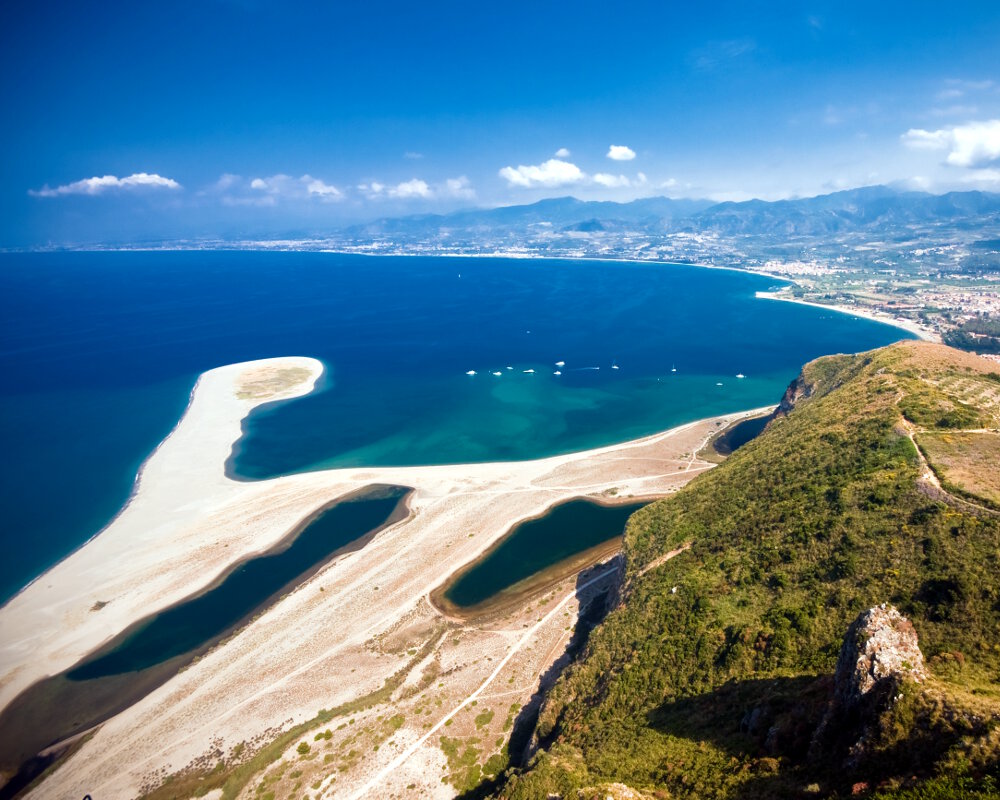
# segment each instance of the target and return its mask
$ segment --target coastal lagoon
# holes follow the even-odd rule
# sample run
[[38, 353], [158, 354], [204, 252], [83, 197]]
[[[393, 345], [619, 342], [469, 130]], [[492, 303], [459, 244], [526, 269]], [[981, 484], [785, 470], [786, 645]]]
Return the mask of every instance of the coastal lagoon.
[[404, 487], [384, 486], [371, 488], [354, 497], [340, 499], [314, 515], [289, 536], [289, 540], [268, 552], [238, 564], [206, 591], [141, 622], [135, 630], [121, 634], [109, 646], [66, 674], [71, 681], [82, 681], [143, 670], [204, 647], [266, 607], [282, 593], [291, 590], [336, 555], [359, 548], [386, 526], [406, 517], [406, 507], [402, 501], [409, 491]]
[[[0, 766], [23, 766], [13, 785], [22, 786], [45, 768], [56, 756], [33, 758], [43, 748], [88, 730], [144, 697], [219, 642], [276, 602], [285, 593], [290, 592], [337, 556], [363, 548], [380, 530], [407, 517], [406, 499], [411, 491], [401, 486], [374, 485], [319, 508], [277, 545], [230, 568], [205, 590], [134, 624], [68, 671], [44, 679], [30, 687], [0, 714]], [[0, 798], [13, 795], [10, 783], [0, 789]]]
[[560, 571], [559, 566], [573, 561], [574, 557], [605, 545], [613, 545], [612, 549], [618, 549], [628, 518], [647, 503], [641, 502], [604, 504], [581, 498], [557, 505], [538, 518], [521, 522], [484, 555], [452, 581], [441, 595], [450, 610], [466, 611], [486, 607], [537, 589], [554, 581], [543, 581], [545, 573], [551, 570], [561, 577], [574, 571]]
[[253, 412], [227, 468], [234, 477], [250, 480], [331, 467], [460, 463], [536, 458], [623, 441], [702, 417], [776, 402], [804, 362], [826, 353], [864, 351], [910, 335], [897, 329], [835, 312], [754, 298], [756, 293], [781, 283], [771, 278], [681, 265], [485, 258], [371, 257], [292, 252], [107, 252], [0, 255], [0, 364], [4, 378], [0, 395], [0, 425], [6, 452], [0, 481], [5, 522], [0, 590], [5, 598], [102, 529], [128, 499], [138, 467], [181, 417], [198, 374], [221, 364], [284, 355], [314, 356], [324, 362], [327, 372], [314, 394]]

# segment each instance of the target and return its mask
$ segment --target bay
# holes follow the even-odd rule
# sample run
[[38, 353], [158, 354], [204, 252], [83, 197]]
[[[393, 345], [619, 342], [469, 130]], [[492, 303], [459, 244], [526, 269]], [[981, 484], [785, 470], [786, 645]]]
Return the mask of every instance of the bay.
[[755, 292], [781, 284], [773, 278], [683, 265], [489, 258], [372, 257], [310, 252], [173, 252], [4, 253], [0, 257], [0, 431], [5, 451], [0, 470], [4, 558], [0, 563], [0, 599], [4, 599], [102, 529], [127, 500], [139, 465], [177, 423], [200, 372], [226, 363], [274, 356], [303, 355], [320, 358], [328, 368], [320, 389], [305, 398], [262, 407], [251, 416], [227, 469], [246, 481], [337, 466], [436, 464], [535, 458], [628, 440], [702, 417], [774, 403], [804, 362], [827, 353], [862, 351], [910, 336], [896, 328], [819, 309], [755, 298]]

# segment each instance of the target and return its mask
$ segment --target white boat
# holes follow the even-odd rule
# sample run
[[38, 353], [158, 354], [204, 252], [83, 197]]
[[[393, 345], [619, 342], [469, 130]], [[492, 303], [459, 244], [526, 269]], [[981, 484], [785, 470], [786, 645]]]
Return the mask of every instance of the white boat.
[[722, 382], [717, 382], [715, 385], [720, 387], [724, 385], [723, 384]]
[[674, 373], [677, 371], [676, 366], [672, 365], [671, 372]]
[[532, 374], [536, 371], [533, 369], [527, 369], [522, 371], [525, 374]]
[[737, 379], [744, 379], [746, 376], [744, 374], [740, 373], [739, 372], [736, 376]]
[[494, 376], [500, 376], [503, 374], [499, 371], [493, 371], [492, 374]]
[[477, 374], [475, 370], [470, 370], [465, 373], [465, 374], [469, 376], [474, 376]]
[[559, 376], [563, 373], [559, 370], [557, 370], [553, 372], [553, 375]]
[[619, 365], [615, 364], [611, 364], [611, 369], [616, 370], [620, 369]]
[[511, 371], [514, 369], [512, 366], [508, 366], [507, 365], [506, 370]]
[[561, 360], [556, 362], [555, 361], [555, 366], [559, 368], [561, 368], [565, 366], [565, 362]]

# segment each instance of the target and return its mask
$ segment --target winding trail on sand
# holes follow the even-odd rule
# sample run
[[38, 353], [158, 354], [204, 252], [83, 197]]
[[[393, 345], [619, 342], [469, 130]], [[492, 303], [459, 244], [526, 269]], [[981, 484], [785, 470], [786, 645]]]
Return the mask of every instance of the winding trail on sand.
[[[696, 458], [701, 447], [723, 426], [770, 409], [757, 409], [690, 423], [656, 435], [618, 445], [527, 462], [394, 468], [353, 468], [298, 474], [257, 482], [234, 481], [225, 475], [224, 465], [241, 432], [241, 421], [259, 404], [298, 397], [311, 391], [323, 370], [322, 362], [299, 356], [228, 365], [202, 374], [186, 414], [144, 465], [132, 500], [105, 530], [0, 608], [0, 708], [41, 677], [62, 672], [132, 623], [207, 586], [231, 564], [270, 548], [313, 511], [338, 497], [376, 482], [412, 487], [411, 517], [379, 533], [364, 549], [335, 559], [240, 631], [145, 698], [106, 723], [33, 792], [31, 796], [136, 796], [157, 785], [165, 776], [245, 742], [266, 742], [286, 728], [381, 688], [402, 664], [378, 642], [411, 624], [449, 624], [429, 611], [425, 598], [450, 575], [482, 554], [518, 521], [541, 514], [552, 505], [579, 496], [655, 497], [669, 494], [712, 465]], [[466, 697], [496, 669], [481, 656], [485, 645], [472, 641], [469, 652], [453, 647], [457, 666], [440, 691]], [[389, 745], [366, 757], [355, 780], [362, 786], [396, 756]], [[530, 638], [530, 631], [489, 645], [506, 666]]]

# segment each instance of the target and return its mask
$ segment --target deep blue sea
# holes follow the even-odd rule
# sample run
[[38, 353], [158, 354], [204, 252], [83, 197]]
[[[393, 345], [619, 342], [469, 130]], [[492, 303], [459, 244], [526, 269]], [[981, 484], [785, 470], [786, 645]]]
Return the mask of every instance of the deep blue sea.
[[621, 441], [710, 415], [774, 403], [805, 361], [827, 353], [862, 351], [909, 336], [898, 329], [822, 310], [753, 297], [778, 282], [770, 278], [678, 265], [483, 258], [371, 257], [316, 253], [180, 252], [0, 254], [0, 501], [3, 513], [0, 601], [101, 530], [127, 500], [140, 463], [179, 420], [199, 372], [224, 364], [270, 356], [307, 355], [324, 360], [329, 372], [319, 393], [262, 409], [251, 417], [232, 466], [239, 476], [252, 479], [333, 466], [448, 463], [533, 458]]

